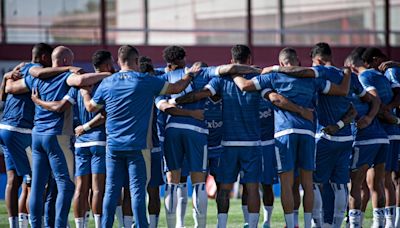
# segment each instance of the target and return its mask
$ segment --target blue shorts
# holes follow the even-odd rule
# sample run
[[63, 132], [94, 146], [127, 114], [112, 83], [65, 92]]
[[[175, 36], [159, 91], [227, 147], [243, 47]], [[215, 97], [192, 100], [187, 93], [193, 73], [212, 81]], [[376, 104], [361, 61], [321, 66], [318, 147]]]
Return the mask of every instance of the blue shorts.
[[209, 149], [208, 152], [208, 167], [210, 175], [211, 175], [215, 178], [216, 178], [218, 173], [219, 167], [220, 157], [223, 150], [223, 148], [221, 147], [216, 148], [218, 149]]
[[385, 163], [386, 159], [386, 154], [390, 149], [390, 148], [389, 144], [377, 144], [361, 145], [357, 145], [357, 143], [354, 144], [353, 149], [351, 160], [351, 170], [354, 171], [366, 164], [370, 167], [372, 167], [379, 164]]
[[15, 170], [18, 176], [24, 177], [24, 180], [28, 174], [29, 177], [31, 174], [31, 165], [29, 160], [32, 156], [31, 144], [32, 146], [32, 138], [31, 134], [25, 134], [13, 131], [6, 130], [4, 129], [0, 129], [0, 143], [3, 149], [6, 168], [7, 171], [11, 170]]
[[330, 182], [338, 184], [344, 184], [348, 183], [350, 178], [349, 173], [350, 159], [352, 151], [352, 147], [353, 141], [341, 142], [331, 141], [324, 138], [318, 138], [316, 146], [317, 151], [316, 154], [316, 169], [314, 173], [314, 183], [328, 183]]
[[166, 162], [167, 170], [177, 170], [183, 168], [183, 164], [186, 157], [189, 172], [207, 172], [207, 135], [205, 134], [196, 132], [192, 130], [172, 128], [167, 128], [165, 133], [164, 150], [164, 154]]
[[305, 134], [288, 134], [275, 139], [275, 150], [277, 165], [277, 169], [278, 173], [293, 171], [298, 168], [309, 171], [313, 171], [315, 167], [315, 138], [309, 135]]
[[262, 170], [261, 183], [265, 185], [270, 185], [278, 183], [278, 179], [276, 167], [275, 145], [273, 144], [269, 145], [266, 145], [261, 147], [262, 151]]
[[241, 183], [259, 183], [261, 179], [262, 168], [261, 167], [262, 162], [261, 155], [261, 147], [257, 146], [224, 146], [223, 151], [221, 154], [219, 166], [219, 171], [217, 177], [217, 182], [222, 183], [234, 183], [237, 179], [239, 173], [240, 171]]
[[76, 147], [75, 150], [75, 176], [82, 176], [90, 174], [105, 174], [106, 172], [105, 157], [105, 146], [93, 146], [89, 147]]
[[[162, 153], [160, 147], [156, 147], [158, 148], [153, 148], [151, 154], [151, 173], [150, 180], [148, 184], [149, 187], [158, 187], [164, 184], [163, 168]], [[156, 152], [154, 151], [158, 150], [160, 151]]]
[[386, 155], [385, 168], [386, 171], [398, 171], [399, 169], [398, 165], [398, 161], [400, 146], [400, 141], [398, 140], [390, 140], [390, 144], [389, 149]]

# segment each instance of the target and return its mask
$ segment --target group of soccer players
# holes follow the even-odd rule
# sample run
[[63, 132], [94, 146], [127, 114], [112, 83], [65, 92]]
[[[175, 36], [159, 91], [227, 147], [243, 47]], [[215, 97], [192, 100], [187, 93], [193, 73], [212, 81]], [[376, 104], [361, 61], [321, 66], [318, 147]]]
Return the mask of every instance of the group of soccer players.
[[287, 228], [298, 227], [298, 211], [300, 204], [299, 186], [303, 189], [304, 227], [341, 227], [346, 214], [349, 227], [362, 227], [363, 215], [371, 197], [373, 212], [373, 227], [400, 227], [400, 184], [399, 180], [400, 120], [397, 116], [400, 103], [400, 64], [389, 60], [378, 48], [355, 48], [346, 59], [344, 69], [333, 66], [331, 49], [327, 43], [318, 43], [311, 49], [312, 67], [301, 67], [295, 49], [285, 47], [279, 54], [279, 65], [261, 68], [252, 65], [251, 49], [244, 45], [234, 45], [231, 50], [232, 59], [230, 64], [212, 67], [203, 62], [196, 62], [188, 69], [185, 49], [179, 46], [169, 46], [162, 51], [166, 67], [154, 68], [150, 57], [141, 56], [135, 47], [126, 44], [119, 48], [117, 59], [120, 70], [115, 72], [113, 54], [104, 50], [96, 51], [91, 58], [95, 73], [87, 73], [73, 65], [74, 53], [65, 46], [52, 47], [41, 42], [32, 48], [32, 62], [20, 64], [4, 75], [0, 89], [0, 96], [5, 103], [0, 128], [0, 144], [4, 152], [7, 174], [6, 198], [10, 227], [63, 227], [67, 227], [69, 210], [72, 202], [76, 227], [86, 227], [91, 209], [97, 227], [113, 227], [115, 214], [123, 227], [142, 227], [157, 227], [160, 210], [160, 186], [165, 185], [164, 203], [168, 227], [183, 227], [187, 203], [187, 178], [189, 174], [192, 183], [193, 217], [196, 227], [206, 227], [208, 194], [205, 182], [209, 173], [214, 177], [217, 187], [218, 227], [227, 227], [229, 204], [232, 188], [238, 177], [243, 187], [242, 208], [246, 227], [258, 227], [261, 195], [264, 211], [263, 227], [270, 227], [274, 201], [272, 185], [281, 180], [281, 199]]

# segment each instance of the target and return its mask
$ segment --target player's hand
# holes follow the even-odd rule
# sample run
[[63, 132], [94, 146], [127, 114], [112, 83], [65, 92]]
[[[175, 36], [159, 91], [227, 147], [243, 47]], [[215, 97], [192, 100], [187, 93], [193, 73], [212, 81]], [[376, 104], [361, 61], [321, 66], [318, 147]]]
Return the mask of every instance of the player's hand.
[[363, 129], [370, 125], [372, 121], [372, 120], [373, 119], [368, 116], [364, 116], [360, 118], [356, 123], [356, 127], [359, 129]]
[[22, 78], [22, 72], [21, 74], [20, 70], [14, 70], [10, 72], [9, 72], [4, 75], [5, 80], [10, 80], [8, 79], [14, 80], [12, 81], [18, 80]]
[[75, 136], [78, 137], [86, 133], [85, 132], [85, 131], [82, 125], [80, 125], [76, 127], [75, 130]]
[[312, 122], [314, 121], [314, 112], [313, 114], [314, 110], [313, 109], [303, 108], [300, 114], [303, 118]]
[[270, 67], [266, 67], [262, 69], [261, 74], [267, 74], [273, 72], [273, 66], [268, 66]]
[[193, 110], [191, 113], [191, 117], [198, 120], [202, 120], [200, 121], [204, 120], [204, 110]]
[[37, 88], [34, 88], [33, 90], [32, 88], [31, 99], [34, 103], [38, 103], [36, 102], [40, 99], [39, 94], [37, 90]]
[[86, 72], [82, 69], [83, 68], [73, 66], [70, 66], [69, 69], [70, 72], [76, 74], [82, 74]]
[[335, 124], [336, 125], [329, 125], [326, 127], [321, 130], [326, 134], [330, 135], [334, 135], [339, 129], [339, 126]]
[[382, 63], [381, 63], [379, 67], [377, 68], [382, 72], [384, 72], [389, 68], [395, 67], [400, 65], [400, 63], [393, 61], [387, 61]]
[[22, 62], [20, 63], [16, 66], [14, 67], [13, 71], [16, 71], [14, 70], [18, 71], [27, 64], [26, 62]]
[[201, 67], [197, 65], [194, 65], [190, 68], [185, 68], [185, 72], [187, 73], [191, 73], [195, 75], [196, 77], [197, 75], [201, 70]]
[[92, 86], [84, 86], [86, 87], [81, 87], [80, 90], [80, 92], [82, 96], [89, 95], [92, 93]]

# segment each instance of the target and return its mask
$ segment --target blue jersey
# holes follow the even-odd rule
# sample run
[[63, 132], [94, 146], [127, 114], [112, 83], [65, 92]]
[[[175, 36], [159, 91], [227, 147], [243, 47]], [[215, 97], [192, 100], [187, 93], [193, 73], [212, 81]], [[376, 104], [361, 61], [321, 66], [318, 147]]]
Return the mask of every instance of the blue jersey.
[[164, 80], [145, 74], [132, 71], [121, 71], [106, 78], [101, 82], [92, 99], [93, 103], [99, 105], [105, 105], [105, 110], [107, 114], [106, 126], [107, 130], [107, 147], [115, 151], [138, 150], [152, 148], [151, 136], [154, 101], [154, 97], [164, 92], [168, 85]]
[[[68, 98], [72, 98], [75, 102], [76, 100], [76, 106], [73, 107], [76, 108], [77, 112], [74, 112], [77, 118], [79, 125], [82, 125], [88, 122], [94, 118], [98, 113], [92, 112], [88, 112], [85, 107], [83, 98], [80, 93], [78, 89], [73, 87], [69, 90], [67, 99]], [[103, 123], [102, 125], [95, 127], [94, 127], [86, 132], [82, 135], [76, 138], [76, 143], [97, 142], [105, 142], [106, 138], [105, 130], [105, 126]], [[98, 82], [93, 88], [92, 92], [92, 96], [94, 94], [99, 84]]]
[[[170, 127], [186, 129], [193, 130], [202, 133], [208, 133], [208, 130], [205, 121], [197, 120], [191, 117], [181, 116], [168, 116], [166, 128]], [[176, 98], [182, 96], [190, 92], [202, 89], [214, 76], [218, 76], [218, 72], [217, 67], [207, 67], [202, 69], [192, 81], [185, 90], [178, 94], [171, 95], [170, 98]], [[179, 70], [172, 71], [160, 76], [169, 82], [174, 83], [182, 79], [185, 74], [185, 69], [177, 69]], [[180, 105], [179, 108], [190, 110], [203, 109], [205, 104], [205, 99], [196, 102], [185, 104]]]
[[218, 100], [219, 101], [214, 101], [210, 98], [208, 98], [205, 103], [204, 115], [208, 130], [209, 130], [209, 134], [207, 140], [208, 144], [208, 148], [213, 148], [217, 147], [221, 145], [222, 137], [223, 124], [222, 115], [222, 99]]
[[259, 116], [260, 120], [261, 134], [261, 143], [274, 139], [274, 112], [272, 103], [266, 99], [260, 98]]
[[[6, 99], [2, 118], [1, 123], [7, 125], [14, 127], [30, 129], [34, 128], [33, 127], [34, 113], [34, 104], [31, 99], [31, 93], [27, 93], [21, 94], [12, 95], [14, 94], [7, 94], [7, 99]], [[38, 66], [42, 66], [37, 63], [28, 63], [21, 68], [21, 72], [24, 80], [28, 80], [29, 81], [33, 79], [33, 78], [29, 73], [30, 68]]]
[[[351, 96], [330, 96], [319, 92], [318, 97], [318, 104], [316, 108], [317, 112], [318, 119], [317, 124], [317, 132], [323, 137], [322, 133], [322, 129], [329, 125], [333, 125], [337, 123], [346, 114], [350, 107]], [[318, 71], [318, 77], [328, 80], [336, 84], [341, 84], [344, 74], [342, 70], [333, 66], [315, 66], [314, 69]], [[352, 141], [353, 139], [350, 125], [346, 125], [341, 129], [333, 136], [332, 136], [327, 140], [340, 141]], [[360, 94], [363, 90], [362, 88], [358, 88], [362, 91], [355, 91], [356, 94]], [[350, 86], [350, 88], [355, 88], [354, 86]], [[352, 94], [351, 90], [348, 94]]]
[[[60, 113], [50, 111], [45, 109], [38, 105], [35, 105], [35, 113], [33, 133], [48, 135], [73, 135], [73, 109], [69, 109], [64, 112]], [[48, 79], [43, 80], [41, 79], [35, 78], [31, 80], [25, 80], [27, 87], [31, 90], [36, 88], [40, 96], [43, 101], [58, 101], [63, 99], [68, 92], [70, 88], [66, 81], [72, 74], [71, 72], [65, 72], [55, 77]]]
[[[260, 129], [259, 106], [260, 101], [259, 92], [242, 92], [235, 84], [231, 77], [222, 77], [220, 78], [213, 78], [206, 87], [210, 90], [213, 95], [217, 94], [222, 97], [223, 103], [223, 129], [222, 146], [260, 146]], [[245, 78], [250, 78], [255, 75], [246, 75]]]
[[[359, 77], [361, 84], [365, 87], [367, 91], [375, 89], [380, 97], [382, 104], [388, 104], [392, 101], [393, 97], [393, 93], [392, 88], [400, 86], [396, 83], [392, 83], [380, 72], [374, 69], [369, 69], [362, 72]], [[391, 124], [381, 123], [386, 132], [389, 136], [400, 135], [400, 130], [397, 125]], [[393, 113], [394, 115], [394, 110]]]
[[[391, 83], [393, 88], [399, 87], [400, 83], [400, 67], [394, 67], [386, 70], [385, 75]], [[400, 111], [397, 107], [396, 112], [396, 114], [399, 118], [400, 114]]]
[[[325, 93], [329, 92], [331, 83], [323, 78], [315, 78], [317, 79], [306, 78], [302, 79], [288, 76], [280, 73], [272, 73], [268, 74], [260, 75], [252, 79], [257, 89], [262, 91], [262, 97], [269, 91], [274, 90], [288, 99], [292, 102], [303, 107], [313, 109], [315, 108], [315, 98], [317, 93], [321, 92]], [[310, 121], [303, 118], [298, 114], [278, 108], [274, 106], [275, 118], [275, 138], [292, 133], [305, 134], [313, 136], [315, 135], [315, 125]]]

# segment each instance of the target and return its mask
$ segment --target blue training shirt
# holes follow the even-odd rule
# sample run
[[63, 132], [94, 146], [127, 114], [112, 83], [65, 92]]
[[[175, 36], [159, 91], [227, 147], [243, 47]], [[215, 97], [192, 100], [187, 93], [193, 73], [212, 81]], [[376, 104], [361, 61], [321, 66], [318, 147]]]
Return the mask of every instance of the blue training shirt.
[[[205, 121], [197, 120], [191, 117], [181, 116], [168, 116], [167, 121], [165, 128], [173, 127], [174, 128], [186, 129], [196, 131], [200, 133], [208, 134], [208, 130]], [[203, 88], [213, 77], [218, 76], [218, 67], [204, 67], [191, 82], [185, 90], [178, 94], [174, 94], [169, 96], [171, 98], [176, 98], [184, 95], [193, 91], [199, 90]], [[179, 69], [169, 72], [165, 73], [164, 75], [160, 76], [170, 83], [174, 83], [182, 79], [185, 74], [185, 69]], [[192, 103], [184, 104], [177, 106], [180, 108], [189, 110], [204, 109], [205, 99]], [[157, 101], [159, 101], [167, 98], [158, 98]]]
[[[33, 127], [34, 115], [35, 106], [31, 99], [31, 92], [21, 94], [7, 94], [7, 97], [5, 103], [2, 120], [1, 121], [1, 125], [9, 125], [4, 127], [27, 133], [30, 132]], [[38, 63], [28, 63], [21, 68], [21, 72], [23, 79], [29, 81], [33, 79], [33, 78], [29, 73], [30, 68], [40, 66], [42, 66]], [[24, 129], [17, 129], [22, 128]]]
[[260, 99], [259, 116], [260, 120], [261, 134], [261, 145], [263, 146], [270, 145], [274, 143], [274, 112], [272, 103], [268, 100], [261, 98]]
[[[35, 113], [33, 133], [48, 135], [73, 135], [73, 109], [69, 109], [64, 112], [60, 113], [49, 111], [45, 109], [38, 105], [35, 105]], [[47, 79], [30, 78], [28, 77], [25, 81], [27, 87], [31, 90], [37, 88], [41, 98], [44, 101], [58, 101], [63, 99], [68, 92], [70, 88], [66, 81], [73, 74], [70, 72], [65, 72], [55, 77]]]
[[208, 138], [208, 146], [209, 152], [215, 149], [221, 148], [222, 134], [223, 127], [222, 112], [222, 99], [215, 101], [210, 98], [208, 98], [205, 103], [204, 114], [205, 120], [209, 131]]
[[[82, 135], [76, 138], [75, 147], [101, 146], [105, 146], [106, 136], [105, 130], [105, 126], [103, 123], [101, 126], [94, 127], [86, 132]], [[68, 95], [63, 99], [68, 99], [72, 98], [72, 101], [76, 101], [77, 112], [76, 114], [78, 119], [77, 120], [80, 125], [82, 125], [88, 122], [94, 118], [99, 112], [89, 112], [86, 110], [83, 98], [80, 93], [79, 89], [73, 87], [69, 90]], [[94, 94], [100, 83], [93, 86], [92, 95]]]
[[91, 101], [93, 104], [98, 106], [105, 105], [105, 109], [107, 114], [106, 126], [107, 130], [107, 147], [113, 151], [123, 151], [140, 150], [148, 148], [152, 148], [152, 123], [154, 103], [154, 98], [159, 95], [165, 92], [169, 83], [157, 77], [153, 77], [148, 74], [131, 71], [121, 71], [102, 80]]
[[[386, 70], [385, 75], [392, 84], [393, 89], [399, 85], [400, 85], [400, 67], [394, 67]], [[400, 110], [397, 108], [395, 111], [397, 116], [400, 117]]]
[[[231, 77], [227, 76], [226, 77], [214, 78], [206, 86], [213, 95], [217, 94], [222, 97], [223, 103], [223, 135], [221, 144], [224, 146], [260, 146], [260, 129], [259, 106], [260, 103], [259, 92], [242, 92], [236, 85]], [[246, 75], [245, 78], [251, 78], [255, 75]]]
[[[320, 78], [313, 79], [309, 78], [300, 78], [290, 77], [281, 73], [271, 73], [269, 74], [260, 75], [252, 79], [257, 90], [262, 90], [261, 94], [263, 98], [268, 91], [274, 90], [288, 99], [292, 102], [303, 107], [313, 109], [315, 108], [315, 100], [316, 94], [320, 92], [324, 93], [328, 93], [331, 85], [330, 81]], [[275, 138], [285, 135], [294, 133], [299, 134], [307, 134], [314, 137], [315, 135], [315, 126], [312, 122], [301, 117], [300, 115], [278, 108], [274, 106], [275, 118]]]
[[[374, 69], [368, 69], [361, 73], [359, 78], [361, 83], [366, 89], [368, 91], [375, 89], [380, 97], [382, 104], [389, 104], [392, 100], [394, 95], [392, 89], [396, 87], [400, 87], [399, 83], [392, 83], [380, 72]], [[397, 124], [388, 124], [381, 122], [382, 126], [385, 130], [388, 135], [389, 139], [396, 137], [400, 140], [400, 130]], [[392, 110], [393, 115], [395, 110]]]

